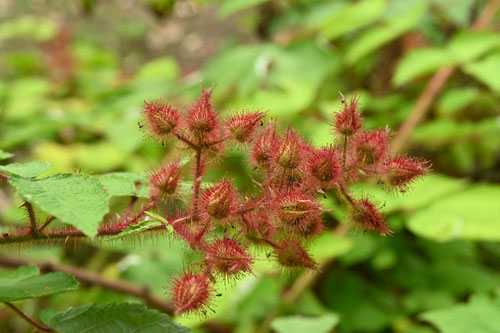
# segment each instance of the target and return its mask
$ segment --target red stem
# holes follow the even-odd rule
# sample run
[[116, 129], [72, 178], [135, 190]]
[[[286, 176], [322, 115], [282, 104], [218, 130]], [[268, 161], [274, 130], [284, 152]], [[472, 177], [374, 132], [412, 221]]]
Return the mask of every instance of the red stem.
[[5, 305], [9, 307], [17, 313], [26, 321], [37, 328], [38, 329], [42, 331], [49, 332], [54, 332], [51, 328], [40, 323], [29, 317], [28, 315], [18, 308], [13, 304], [9, 302], [4, 302]]

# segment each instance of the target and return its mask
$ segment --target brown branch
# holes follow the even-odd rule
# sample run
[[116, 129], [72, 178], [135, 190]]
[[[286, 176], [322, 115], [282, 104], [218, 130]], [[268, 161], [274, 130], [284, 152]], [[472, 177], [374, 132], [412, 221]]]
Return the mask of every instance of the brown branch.
[[25, 313], [20, 309], [18, 308], [13, 304], [9, 302], [4, 302], [5, 305], [9, 307], [22, 317], [23, 319], [38, 329], [42, 331], [49, 332], [55, 332], [51, 328], [40, 323], [31, 318]]
[[7, 267], [15, 267], [24, 266], [32, 264], [38, 266], [42, 272], [63, 272], [75, 276], [75, 278], [81, 282], [86, 284], [99, 286], [113, 291], [133, 296], [142, 299], [144, 303], [165, 313], [169, 314], [173, 314], [173, 307], [171, 303], [165, 300], [159, 298], [151, 294], [147, 286], [140, 286], [121, 280], [111, 279], [107, 279], [94, 272], [77, 267], [60, 265], [52, 262], [43, 262], [33, 261], [25, 259], [0, 256], [0, 266]]
[[[444, 67], [433, 75], [423, 92], [420, 94], [414, 107], [411, 111], [409, 115], [401, 126], [392, 143], [391, 148], [391, 153], [398, 153], [403, 149], [415, 127], [422, 121], [428, 112], [431, 104], [445, 84], [448, 79], [452, 76], [456, 69], [456, 67]], [[500, 0], [490, 0], [471, 27], [473, 31], [482, 30], [488, 27], [500, 5]]]
[[202, 173], [201, 158], [201, 149], [197, 149], [195, 152], [195, 164], [196, 162], [194, 174], [193, 185], [192, 211], [193, 219], [197, 220], [199, 217], [199, 194], [201, 182]]

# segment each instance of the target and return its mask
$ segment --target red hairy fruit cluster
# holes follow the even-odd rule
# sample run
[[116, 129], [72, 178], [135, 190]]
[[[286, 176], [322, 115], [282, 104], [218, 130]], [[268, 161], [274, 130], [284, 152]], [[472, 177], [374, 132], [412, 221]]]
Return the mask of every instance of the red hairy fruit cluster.
[[[166, 103], [146, 102], [143, 111], [149, 135], [162, 143], [177, 141], [175, 145], [191, 162], [181, 164], [178, 159], [152, 172], [150, 183], [150, 199], [155, 202], [168, 202], [169, 211], [161, 211], [177, 236], [199, 255], [197, 270], [186, 270], [175, 279], [170, 289], [177, 314], [204, 313], [210, 308], [217, 280], [233, 281], [252, 273], [255, 260], [274, 260], [279, 267], [287, 271], [316, 268], [317, 264], [308, 250], [308, 245], [319, 233], [326, 232], [323, 223], [324, 212], [320, 196], [333, 195], [339, 203], [347, 207], [349, 221], [355, 229], [387, 235], [392, 234], [378, 203], [366, 197], [357, 197], [348, 190], [352, 184], [373, 178], [391, 191], [407, 191], [413, 183], [429, 171], [429, 167], [425, 161], [400, 155], [391, 156], [389, 152], [389, 129], [364, 130], [358, 99], [343, 100], [339, 111], [333, 114], [331, 145], [315, 148], [290, 126], [281, 135], [275, 123], [264, 123], [265, 112], [239, 112], [226, 118], [215, 109], [211, 96], [212, 89], [202, 89], [201, 96], [190, 106], [178, 109]], [[204, 183], [205, 172], [210, 165], [222, 156], [227, 148], [234, 146], [240, 148], [254, 168], [249, 178], [255, 186], [250, 192], [242, 193], [228, 176], [208, 186]], [[258, 247], [271, 248], [270, 255], [265, 258], [257, 258], [253, 250]], [[180, 191], [181, 180], [191, 183], [191, 191], [186, 192], [186, 186]], [[193, 176], [183, 179], [185, 165], [190, 167]]]

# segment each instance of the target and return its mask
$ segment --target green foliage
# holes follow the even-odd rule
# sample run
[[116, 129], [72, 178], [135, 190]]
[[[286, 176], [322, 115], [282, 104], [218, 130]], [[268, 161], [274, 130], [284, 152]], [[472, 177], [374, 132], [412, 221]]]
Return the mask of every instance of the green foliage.
[[61, 333], [75, 333], [86, 332], [93, 333], [116, 332], [146, 332], [187, 333], [191, 331], [188, 328], [175, 324], [168, 316], [157, 311], [149, 309], [140, 304], [122, 303], [120, 304], [110, 304], [102, 306], [93, 305], [93, 304], [72, 308], [53, 314], [48, 318], [44, 318], [44, 322], [50, 327]]
[[78, 282], [70, 275], [58, 272], [39, 275], [39, 269], [35, 266], [24, 266], [14, 270], [0, 273], [0, 302], [9, 302], [58, 294], [61, 293], [78, 289]]
[[42, 174], [46, 170], [52, 165], [48, 162], [32, 161], [33, 162], [21, 163], [13, 163], [1, 166], [0, 167], [0, 171], [12, 175], [16, 175], [25, 178], [35, 178]]
[[8, 181], [19, 193], [25, 200], [35, 205], [49, 214], [53, 215], [65, 223], [73, 225], [91, 238], [97, 234], [98, 224], [109, 210], [108, 205], [109, 194], [104, 189], [100, 182], [89, 177], [83, 175], [61, 174], [56, 176], [46, 178], [39, 180], [30, 180], [17, 176], [11, 176]]
[[500, 299], [498, 296], [493, 299], [484, 295], [476, 295], [466, 304], [461, 304], [446, 308], [426, 312], [421, 315], [422, 319], [430, 322], [439, 328], [440, 332], [447, 333], [466, 333], [470, 332], [485, 333], [500, 331], [500, 322], [497, 320], [500, 309]]
[[13, 157], [14, 155], [8, 152], [6, 152], [0, 149], [0, 160], [7, 159]]
[[339, 320], [338, 316], [334, 314], [327, 314], [317, 317], [292, 316], [286, 317], [278, 317], [272, 322], [271, 327], [278, 333], [288, 333], [286, 332], [295, 333], [303, 332], [316, 333], [324, 333], [331, 332], [334, 327], [335, 327]]

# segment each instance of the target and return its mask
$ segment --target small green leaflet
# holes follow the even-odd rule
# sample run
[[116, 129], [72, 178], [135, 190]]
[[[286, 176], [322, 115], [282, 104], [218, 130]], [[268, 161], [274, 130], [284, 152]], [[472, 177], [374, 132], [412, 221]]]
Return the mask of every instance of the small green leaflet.
[[170, 333], [188, 333], [190, 330], [173, 322], [170, 317], [155, 310], [149, 309], [140, 304], [123, 303], [119, 304], [112, 303], [107, 305], [99, 306], [91, 304], [73, 308], [73, 307], [61, 312], [56, 313], [50, 317], [44, 316], [42, 319], [44, 323], [59, 333], [79, 333], [83, 332], [90, 333], [131, 332], [151, 333], [155, 332]]
[[39, 269], [34, 266], [25, 266], [10, 271], [0, 273], [0, 302], [9, 302], [22, 300], [32, 298], [47, 296], [78, 289], [78, 282], [71, 275], [59, 272], [39, 275]]
[[0, 167], [0, 171], [7, 173], [11, 175], [15, 175], [26, 178], [35, 178], [41, 174], [50, 167], [51, 164], [49, 162], [35, 161], [24, 163], [13, 163], [1, 166]]
[[0, 160], [7, 159], [13, 157], [14, 155], [8, 152], [6, 152], [0, 149]]
[[131, 236], [142, 232], [150, 229], [158, 227], [162, 225], [162, 223], [158, 221], [143, 221], [136, 224], [132, 225], [131, 225], [120, 233], [114, 236], [107, 238], [106, 241], [111, 241], [123, 238], [124, 237]]

